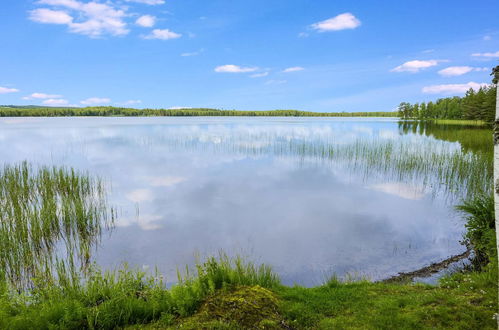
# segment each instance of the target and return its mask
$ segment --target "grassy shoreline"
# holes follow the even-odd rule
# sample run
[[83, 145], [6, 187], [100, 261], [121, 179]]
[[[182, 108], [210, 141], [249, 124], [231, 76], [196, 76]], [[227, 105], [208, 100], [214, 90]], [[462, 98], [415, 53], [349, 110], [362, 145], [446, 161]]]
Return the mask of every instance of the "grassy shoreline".
[[219, 259], [209, 258], [205, 263], [197, 265], [197, 275], [181, 278], [178, 284], [167, 289], [159, 277], [147, 276], [139, 271], [125, 269], [111, 273], [105, 273], [95, 270], [84, 284], [40, 286], [29, 295], [21, 295], [0, 287], [0, 328], [13, 329], [112, 329], [116, 328], [145, 329], [326, 329], [334, 328], [375, 329], [383, 328], [400, 329], [439, 328], [468, 329], [472, 328], [491, 329], [497, 328], [497, 262], [492, 263], [480, 272], [459, 273], [442, 279], [437, 286], [421, 284], [398, 284], [362, 281], [354, 282], [341, 282], [335, 278], [320, 286], [311, 288], [282, 286], [277, 276], [266, 266], [255, 266], [240, 259], [231, 260], [222, 255]]

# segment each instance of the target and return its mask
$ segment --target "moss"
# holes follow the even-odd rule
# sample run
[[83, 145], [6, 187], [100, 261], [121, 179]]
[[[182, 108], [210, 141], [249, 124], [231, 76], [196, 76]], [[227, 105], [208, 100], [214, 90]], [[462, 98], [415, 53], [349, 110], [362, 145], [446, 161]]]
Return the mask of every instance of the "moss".
[[231, 329], [237, 328], [242, 329], [278, 329], [287, 328], [281, 316], [278, 311], [278, 300], [274, 293], [257, 285], [258, 286], [250, 286], [238, 287], [231, 291], [223, 290], [219, 291], [205, 301], [197, 313], [180, 324], [177, 328], [188, 329], [224, 329], [227, 327]]

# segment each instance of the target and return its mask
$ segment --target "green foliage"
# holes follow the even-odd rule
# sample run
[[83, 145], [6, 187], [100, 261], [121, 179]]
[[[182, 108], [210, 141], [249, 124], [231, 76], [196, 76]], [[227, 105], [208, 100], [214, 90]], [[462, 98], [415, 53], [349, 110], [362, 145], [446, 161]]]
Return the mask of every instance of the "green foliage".
[[24, 117], [28, 116], [39, 117], [87, 116], [153, 116], [265, 116], [288, 117], [396, 117], [396, 112], [340, 112], [330, 113], [290, 110], [254, 111], [250, 110], [246, 111], [234, 110], [223, 110], [204, 108], [168, 109], [140, 109], [113, 107], [97, 107], [75, 108], [39, 107], [29, 107], [5, 106], [0, 108], [0, 117]]
[[412, 105], [406, 102], [402, 102], [398, 108], [398, 114], [400, 118], [407, 119], [432, 120], [443, 119], [452, 119], [463, 120], [482, 121], [488, 123], [492, 123], [495, 118], [495, 109], [497, 88], [494, 84], [489, 86], [482, 87], [477, 91], [470, 89], [464, 97], [451, 97], [438, 99], [436, 102], [431, 102]]
[[494, 195], [486, 195], [480, 195], [476, 196], [470, 200], [464, 201], [463, 204], [457, 206], [456, 208], [467, 215], [467, 222], [465, 226], [467, 230], [465, 236], [475, 251], [474, 265], [479, 268], [487, 264], [492, 260], [497, 259], [496, 230], [495, 226]]

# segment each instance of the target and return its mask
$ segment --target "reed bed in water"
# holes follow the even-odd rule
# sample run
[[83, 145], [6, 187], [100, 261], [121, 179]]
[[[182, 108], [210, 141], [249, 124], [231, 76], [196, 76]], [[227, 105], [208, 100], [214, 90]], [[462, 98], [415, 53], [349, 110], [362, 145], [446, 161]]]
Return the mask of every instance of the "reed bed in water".
[[89, 266], [92, 246], [98, 242], [102, 229], [112, 226], [114, 219], [114, 210], [107, 207], [104, 183], [100, 179], [63, 167], [35, 167], [25, 162], [17, 165], [7, 165], [0, 169], [0, 278], [19, 290], [33, 286], [34, 281], [47, 283], [61, 277], [68, 281], [75, 280], [79, 275], [80, 270], [85, 270]]
[[[449, 196], [461, 199], [491, 192], [493, 179], [492, 145], [488, 139], [488, 132], [473, 136], [470, 132], [469, 142], [480, 143], [480, 150], [466, 149], [460, 139], [460, 145], [453, 141], [443, 141], [428, 137], [419, 137], [415, 138], [399, 137], [395, 139], [363, 137], [344, 142], [334, 138], [328, 139], [313, 136], [302, 138], [296, 138], [291, 135], [285, 138], [271, 134], [260, 133], [258, 134], [223, 135], [203, 136], [172, 137], [165, 136], [161, 138], [162, 145], [167, 145], [172, 150], [199, 150], [216, 153], [233, 153], [251, 156], [260, 156], [297, 157], [301, 160], [327, 162], [344, 167], [354, 175], [361, 175], [366, 183], [374, 179], [392, 180], [421, 186], [434, 194], [441, 192]], [[146, 146], [154, 147], [159, 141], [139, 141]]]

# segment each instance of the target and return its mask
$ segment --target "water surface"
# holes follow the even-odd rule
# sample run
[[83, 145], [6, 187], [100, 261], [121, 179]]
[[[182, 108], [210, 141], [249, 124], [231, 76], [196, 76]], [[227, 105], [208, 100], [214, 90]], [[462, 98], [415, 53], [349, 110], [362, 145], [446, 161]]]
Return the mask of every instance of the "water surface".
[[463, 219], [452, 209], [458, 197], [445, 193], [444, 184], [430, 174], [423, 179], [420, 172], [406, 173], [388, 168], [381, 161], [348, 153], [351, 146], [396, 144], [415, 153], [428, 149], [437, 154], [481, 152], [470, 149], [456, 138], [445, 138], [430, 133], [428, 128], [401, 126], [396, 119], [350, 118], [261, 118], [213, 117], [93, 118], [0, 118], [0, 158], [5, 164], [26, 160], [39, 164], [72, 166], [99, 175], [112, 185], [110, 202], [118, 207], [120, 214], [113, 232], [105, 234], [96, 255], [97, 262], [105, 268], [117, 267], [123, 262], [146, 269], [157, 267], [171, 282], [176, 280], [176, 267], [194, 264], [195, 258], [224, 252], [230, 255], [241, 255], [252, 261], [270, 264], [286, 284], [318, 285], [334, 273], [340, 276], [365, 276], [375, 280], [418, 268], [462, 252], [466, 249], [459, 242], [464, 231]]

